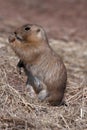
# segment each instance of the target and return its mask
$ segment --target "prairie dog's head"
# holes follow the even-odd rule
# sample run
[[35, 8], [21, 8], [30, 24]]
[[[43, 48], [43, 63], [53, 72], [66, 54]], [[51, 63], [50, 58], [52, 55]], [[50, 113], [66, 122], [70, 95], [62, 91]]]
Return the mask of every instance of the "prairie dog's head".
[[13, 41], [18, 40], [20, 42], [29, 43], [33, 43], [31, 44], [35, 43], [33, 44], [44, 41], [46, 42], [47, 38], [44, 30], [41, 26], [31, 24], [27, 24], [25, 25], [24, 25], [14, 31], [13, 35], [9, 37], [9, 42], [15, 42]]

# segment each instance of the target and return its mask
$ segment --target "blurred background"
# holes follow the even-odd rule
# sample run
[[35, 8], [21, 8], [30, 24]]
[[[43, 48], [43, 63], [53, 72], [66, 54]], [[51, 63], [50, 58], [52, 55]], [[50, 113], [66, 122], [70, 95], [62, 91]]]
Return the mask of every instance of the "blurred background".
[[87, 40], [87, 0], [0, 0], [0, 35], [6, 34], [6, 36], [10, 32], [16, 27], [20, 26], [23, 24], [29, 23], [33, 23], [38, 24], [44, 27], [46, 31], [49, 38], [62, 39], [66, 41], [69, 40], [81, 41], [82, 40]]

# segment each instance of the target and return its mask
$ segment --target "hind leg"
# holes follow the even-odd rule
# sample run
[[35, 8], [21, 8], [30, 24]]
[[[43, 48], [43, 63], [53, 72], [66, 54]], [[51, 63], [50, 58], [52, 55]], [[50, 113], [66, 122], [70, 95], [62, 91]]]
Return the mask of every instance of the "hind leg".
[[35, 76], [34, 85], [33, 87], [37, 94], [40, 94], [42, 90], [44, 90], [43, 92], [45, 95], [45, 93], [47, 86], [43, 83], [44, 82], [40, 80], [36, 77]]
[[38, 98], [40, 101], [44, 101], [48, 96], [49, 95], [46, 89], [43, 90], [39, 92], [41, 93], [38, 94]]
[[28, 75], [27, 83], [25, 84], [30, 84], [31, 85], [33, 90], [34, 90], [37, 95], [38, 93], [38, 99], [42, 101], [43, 100], [47, 97], [47, 91], [46, 90], [47, 86], [40, 80], [36, 77], [34, 77], [31, 73], [31, 71]]

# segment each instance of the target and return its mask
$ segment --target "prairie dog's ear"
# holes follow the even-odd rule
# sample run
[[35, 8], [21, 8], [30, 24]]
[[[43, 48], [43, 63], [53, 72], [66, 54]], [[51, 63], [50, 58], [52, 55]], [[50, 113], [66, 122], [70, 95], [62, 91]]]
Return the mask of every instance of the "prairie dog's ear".
[[47, 40], [46, 34], [43, 28], [39, 27], [39, 29], [38, 27], [36, 31], [37, 35], [38, 38], [43, 40]]
[[38, 38], [42, 38], [43, 36], [42, 37], [42, 32], [40, 28], [38, 28], [36, 32], [37, 32], [37, 36]]

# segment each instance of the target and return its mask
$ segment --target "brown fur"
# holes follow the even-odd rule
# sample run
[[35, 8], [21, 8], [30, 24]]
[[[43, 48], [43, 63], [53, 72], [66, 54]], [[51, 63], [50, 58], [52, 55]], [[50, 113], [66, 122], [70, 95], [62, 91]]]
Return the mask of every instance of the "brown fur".
[[[38, 92], [38, 98], [42, 100], [47, 100], [50, 104], [54, 105], [58, 105], [61, 104], [64, 95], [65, 87], [66, 89], [67, 74], [66, 69], [62, 60], [50, 47], [44, 30], [43, 29], [43, 28], [37, 25], [27, 24], [29, 25], [25, 25], [17, 29], [13, 34], [9, 36], [9, 41], [12, 48], [20, 59], [23, 61], [25, 70], [26, 72], [30, 72], [34, 78], [34, 80], [36, 76], [37, 79], [35, 80], [34, 81], [34, 87], [33, 87], [36, 92], [37, 94]], [[36, 91], [38, 90], [38, 83], [41, 88], [40, 91]], [[28, 78], [30, 77], [29, 74], [27, 74]], [[35, 83], [36, 81], [36, 85]]]

